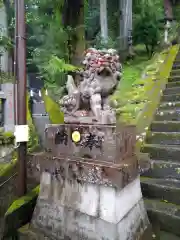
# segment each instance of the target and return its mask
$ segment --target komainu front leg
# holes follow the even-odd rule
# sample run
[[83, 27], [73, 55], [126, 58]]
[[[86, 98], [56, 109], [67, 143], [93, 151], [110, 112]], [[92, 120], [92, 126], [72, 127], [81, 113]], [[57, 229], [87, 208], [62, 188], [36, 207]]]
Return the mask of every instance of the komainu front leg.
[[99, 121], [101, 124], [101, 120], [102, 104], [101, 95], [99, 94], [95, 94], [91, 96], [90, 102], [90, 106], [93, 113], [98, 123]]

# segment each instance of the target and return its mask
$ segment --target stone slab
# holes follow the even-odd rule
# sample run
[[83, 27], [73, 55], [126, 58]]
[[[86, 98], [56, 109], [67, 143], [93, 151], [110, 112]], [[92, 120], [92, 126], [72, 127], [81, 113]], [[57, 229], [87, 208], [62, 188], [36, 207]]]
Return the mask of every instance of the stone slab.
[[[49, 204], [43, 200], [38, 202], [39, 208], [37, 208], [34, 214], [34, 218], [32, 224], [31, 229], [37, 229], [42, 233], [49, 239], [86, 240], [100, 240], [104, 239], [109, 240], [130, 240], [141, 239], [144, 233], [149, 226], [149, 223], [144, 205], [142, 198], [127, 214], [118, 224], [114, 224], [104, 221], [101, 219], [89, 216], [85, 214], [54, 204], [49, 209]], [[46, 223], [48, 227], [44, 228], [44, 223]]]
[[76, 183], [68, 183], [67, 181], [63, 187], [60, 181], [55, 179], [48, 172], [42, 174], [40, 192], [34, 213], [31, 228], [34, 229], [39, 230], [48, 237], [53, 239], [84, 240], [100, 240], [104, 239], [109, 240], [120, 240], [139, 239], [143, 234], [149, 223], [148, 219], [142, 198], [139, 176], [132, 182], [122, 189], [117, 189], [112, 187], [94, 184], [85, 184], [81, 185]]
[[[141, 189], [140, 184], [140, 180], [139, 176], [125, 187], [121, 189], [116, 189], [115, 187], [86, 183], [82, 184], [75, 182], [77, 181], [71, 183], [68, 181], [63, 182], [57, 179], [52, 178], [51, 174], [45, 172], [42, 174], [41, 181], [40, 192], [39, 199], [54, 203], [58, 203], [60, 205], [88, 215], [90, 216], [97, 217], [105, 221], [117, 224], [127, 213], [142, 197]], [[132, 194], [133, 198], [129, 196], [129, 192]]]

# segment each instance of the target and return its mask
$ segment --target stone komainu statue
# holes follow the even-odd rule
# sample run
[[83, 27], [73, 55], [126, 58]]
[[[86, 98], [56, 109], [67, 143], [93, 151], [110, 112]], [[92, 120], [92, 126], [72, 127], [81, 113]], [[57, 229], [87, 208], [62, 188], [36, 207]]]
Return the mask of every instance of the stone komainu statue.
[[111, 124], [115, 124], [116, 120], [115, 112], [110, 106], [108, 98], [115, 91], [120, 80], [122, 75], [122, 67], [119, 61], [119, 57], [114, 49], [103, 50], [99, 50], [92, 48], [86, 51], [84, 61], [83, 60], [84, 69], [76, 74], [76, 77], [68, 76], [66, 87], [68, 91], [68, 95], [64, 96], [60, 102], [64, 113], [65, 113], [65, 122], [70, 123], [76, 122], [81, 123]]

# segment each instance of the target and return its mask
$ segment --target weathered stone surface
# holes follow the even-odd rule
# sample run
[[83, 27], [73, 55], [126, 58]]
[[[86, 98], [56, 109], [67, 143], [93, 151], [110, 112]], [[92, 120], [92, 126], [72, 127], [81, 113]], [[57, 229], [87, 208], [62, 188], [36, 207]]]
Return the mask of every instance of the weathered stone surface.
[[[27, 226], [22, 227], [24, 228], [19, 229], [18, 234], [18, 239], [21, 240], [51, 240], [53, 239], [46, 236], [41, 232], [34, 229], [30, 229], [29, 225]], [[140, 233], [141, 232], [137, 231], [138, 240], [150, 240], [154, 239], [153, 237], [152, 228], [150, 224], [149, 224], [146, 229], [145, 229], [143, 234], [140, 237]], [[65, 240], [69, 240], [69, 237], [66, 237], [62, 239]], [[173, 238], [170, 240], [179, 240], [179, 238]], [[168, 236], [173, 236], [170, 234], [168, 234]], [[132, 236], [134, 237], [135, 236], [136, 238], [136, 235]], [[135, 238], [131, 239], [134, 240], [134, 239]], [[140, 231], [142, 230], [141, 228]], [[162, 239], [165, 240], [167, 239]], [[168, 238], [167, 240], [169, 240]], [[164, 234], [163, 235], [164, 237]], [[167, 237], [167, 234], [166, 235]]]
[[178, 76], [170, 76], [169, 78], [169, 82], [175, 82], [180, 80], [180, 75]]
[[[98, 218], [94, 218], [79, 212], [75, 212], [71, 209], [67, 209], [63, 208], [58, 205], [58, 209], [60, 210], [63, 217], [63, 221], [57, 222], [57, 228], [59, 229], [59, 232], [54, 230], [53, 229], [51, 237], [49, 231], [43, 227], [42, 229], [42, 225], [38, 224], [38, 229], [41, 229], [47, 237], [48, 235], [51, 240], [53, 236], [56, 239], [63, 239], [82, 240], [86, 239], [94, 240], [98, 239], [99, 240], [103, 239], [112, 240], [120, 239], [118, 240], [135, 239], [139, 239], [143, 234], [143, 233], [148, 226], [149, 228], [149, 224], [143, 202], [144, 201], [140, 201], [137, 205], [133, 207], [129, 213], [122, 220], [122, 221], [117, 224], [110, 223]], [[46, 211], [41, 213], [45, 216], [49, 216], [49, 222], [51, 217], [51, 213], [46, 209]], [[58, 211], [56, 207], [56, 214], [58, 214]], [[64, 227], [66, 224], [66, 228]]]
[[180, 109], [176, 109], [172, 110], [174, 109], [170, 110], [169, 109], [167, 110], [158, 110], [156, 114], [154, 120], [155, 118], [155, 121], [179, 121], [180, 119]]
[[180, 180], [172, 179], [163, 179], [145, 178], [141, 178], [141, 184], [143, 196], [147, 198], [155, 199], [159, 199], [163, 201], [170, 202], [176, 204], [180, 204]]
[[[52, 157], [57, 157], [65, 159], [69, 159], [73, 161], [79, 161], [94, 162], [108, 164], [120, 164], [125, 159], [134, 158], [135, 154], [136, 132], [136, 127], [132, 125], [128, 125], [126, 126], [122, 124], [113, 125], [99, 124], [58, 124], [56, 125], [47, 125], [46, 132], [46, 152], [51, 153]], [[78, 134], [79, 138], [77, 142], [73, 141], [73, 133]]]
[[151, 168], [147, 169], [149, 170], [145, 172], [142, 174], [142, 176], [156, 178], [163, 178], [161, 179], [170, 178], [168, 179], [174, 178], [180, 180], [180, 163], [176, 162], [169, 161], [157, 160], [152, 160], [151, 158]]
[[[145, 230], [149, 225], [148, 220], [142, 199], [139, 178], [138, 178], [127, 186], [122, 190], [118, 192], [115, 188], [87, 184], [83, 186], [76, 186], [66, 183], [65, 190], [61, 189], [61, 193], [57, 190], [61, 188], [60, 184], [55, 184], [55, 181], [47, 176], [41, 181], [41, 189], [39, 197], [33, 217], [32, 225], [32, 229], [38, 229], [51, 238], [60, 239], [66, 239], [78, 240], [82, 239], [95, 240], [99, 240], [104, 238], [108, 240], [119, 239], [123, 240], [140, 238], [143, 234]], [[133, 196], [133, 198], [129, 198], [129, 191]]]
[[161, 231], [160, 234], [160, 239], [165, 240], [180, 240], [180, 238], [177, 236], [173, 234], [167, 232]]
[[5, 131], [14, 132], [14, 125], [15, 127], [14, 118], [14, 85], [11, 83], [5, 83], [1, 85], [2, 90], [4, 93], [6, 97], [6, 100], [3, 101], [4, 107], [4, 127]]
[[150, 129], [151, 133], [149, 133], [146, 139], [147, 144], [144, 145], [142, 152], [149, 153], [151, 160], [151, 168], [142, 174], [144, 176], [141, 181], [143, 196], [147, 198], [146, 205], [149, 217], [153, 225], [157, 239], [161, 239], [161, 235], [160, 230], [163, 230], [167, 232], [173, 233], [173, 235], [169, 234], [165, 234], [162, 239], [178, 239], [174, 235], [180, 236], [180, 231], [179, 227], [180, 221], [180, 169], [180, 152], [179, 148], [180, 140], [180, 110], [180, 69], [179, 54], [174, 63], [173, 69], [170, 76], [169, 81], [161, 99], [160, 105]]
[[166, 88], [180, 87], [180, 81], [172, 81], [174, 82], [170, 81], [169, 81], [166, 86], [168, 87]]
[[180, 69], [172, 69], [171, 74], [170, 76], [174, 77], [175, 76], [179, 76], [180, 74]]
[[112, 186], [121, 189], [129, 183], [133, 181], [138, 175], [139, 173], [137, 162], [137, 157], [135, 156], [132, 158], [125, 161], [120, 164], [114, 166], [107, 163], [99, 163], [95, 161], [83, 162], [78, 161], [76, 162], [72, 160], [67, 162], [64, 158], [60, 158], [52, 157], [52, 155], [45, 152], [29, 156], [28, 169], [28, 175], [29, 177], [37, 179], [37, 181], [40, 181], [40, 177], [43, 172], [47, 171], [54, 176], [56, 175], [60, 175], [60, 178], [67, 178], [71, 181], [73, 175], [73, 180], [78, 180], [76, 181], [82, 183], [86, 182], [95, 184], [99, 185]]
[[160, 104], [159, 108], [160, 112], [162, 109], [169, 110], [176, 110], [174, 109], [179, 108], [180, 110], [180, 102], [176, 101], [178, 102], [164, 102]]
[[180, 223], [180, 209], [178, 205], [176, 205], [169, 203], [162, 202], [155, 200], [146, 200], [145, 203], [150, 221], [152, 221], [156, 222], [157, 226], [159, 223], [160, 229], [161, 229], [168, 232], [173, 233], [178, 236], [180, 236], [180, 227], [179, 229]]
[[179, 63], [174, 63], [172, 69], [180, 69], [180, 63], [178, 62]]
[[164, 94], [171, 95], [172, 94], [176, 94], [180, 93], [180, 87], [176, 86], [174, 87], [170, 86], [172, 87], [166, 86], [168, 87], [164, 90]]
[[145, 152], [149, 153], [151, 158], [154, 159], [162, 160], [166, 160], [167, 162], [172, 160], [177, 162], [180, 161], [180, 148], [177, 146], [164, 145], [156, 144], [145, 144], [142, 150], [144, 152]]
[[[24, 206], [16, 211], [12, 211], [12, 213], [7, 216], [7, 218], [6, 219], [5, 214], [8, 209], [13, 202], [13, 201], [17, 199], [17, 174], [16, 174], [5, 183], [0, 186], [0, 238], [1, 240], [2, 236], [7, 236], [12, 234], [15, 230], [21, 226], [21, 224], [25, 224], [28, 220], [29, 221], [32, 215], [33, 210], [35, 203], [35, 202], [30, 203], [29, 207], [25, 206]], [[28, 179], [28, 183], [27, 185], [28, 191], [32, 190], [36, 185], [37, 183]], [[29, 210], [27, 209], [31, 210], [29, 212], [27, 211], [25, 217], [24, 214], [24, 209]]]
[[156, 132], [180, 132], [180, 122], [178, 121], [153, 121], [151, 125], [150, 130]]
[[178, 94], [174, 94], [170, 95], [163, 95], [161, 99], [162, 102], [166, 101], [164, 102], [170, 101], [168, 102], [180, 101], [180, 95]]
[[83, 60], [84, 67], [83, 71], [77, 73], [75, 78], [68, 76], [66, 87], [69, 95], [64, 96], [60, 102], [62, 109], [65, 114], [65, 123], [71, 123], [76, 122], [83, 123], [83, 117], [87, 123], [112, 124], [116, 123], [116, 115], [114, 109], [111, 108], [108, 99], [109, 95], [113, 94], [117, 87], [122, 75], [122, 67], [119, 61], [119, 57], [117, 54], [116, 50], [112, 49], [96, 50], [98, 49], [91, 48], [86, 51], [84, 62]]
[[168, 132], [152, 132], [150, 133], [149, 133], [146, 139], [146, 142], [149, 144], [157, 144], [174, 145], [179, 145], [180, 143], [180, 133]]
[[[39, 197], [41, 199], [53, 202], [58, 202], [59, 204], [68, 208], [72, 208], [76, 210], [91, 216], [102, 218], [103, 220], [117, 224], [126, 214], [140, 199], [142, 195], [141, 196], [140, 182], [138, 177], [132, 182], [122, 189], [119, 190], [113, 187], [106, 186], [86, 183], [80, 184], [75, 181], [71, 183], [67, 181], [63, 182], [56, 179], [52, 179], [50, 174], [46, 173], [43, 173], [41, 181], [41, 189]], [[133, 199], [128, 197], [129, 190], [134, 195]], [[110, 201], [113, 204], [108, 205]], [[123, 204], [123, 210], [120, 208]], [[126, 204], [122, 203], [126, 200]]]

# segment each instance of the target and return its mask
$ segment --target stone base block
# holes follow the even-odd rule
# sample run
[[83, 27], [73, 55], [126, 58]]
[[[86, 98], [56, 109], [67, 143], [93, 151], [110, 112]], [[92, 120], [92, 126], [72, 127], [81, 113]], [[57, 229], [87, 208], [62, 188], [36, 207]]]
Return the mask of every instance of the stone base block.
[[[152, 232], [150, 224], [149, 224], [144, 206], [143, 200], [141, 200], [129, 213], [120, 223], [116, 225], [110, 224], [101, 220], [94, 219], [90, 219], [85, 215], [77, 214], [77, 221], [80, 220], [81, 222], [75, 229], [71, 229], [71, 233], [65, 236], [60, 234], [59, 237], [50, 235], [49, 236], [48, 229], [46, 233], [42, 228], [38, 230], [31, 228], [21, 230], [18, 235], [20, 240], [45, 240], [43, 239], [50, 240], [58, 239], [65, 240], [85, 240], [83, 239], [92, 240], [132, 240], [152, 240]], [[93, 234], [90, 229], [96, 222], [96, 229], [93, 230]], [[86, 236], [84, 230], [84, 225], [86, 225]], [[78, 228], [82, 230], [77, 232]], [[129, 221], [130, 217], [132, 219]], [[136, 220], [135, 222], [135, 218], [137, 218]]]
[[[78, 203], [74, 205], [73, 196], [77, 202], [77, 195], [71, 195], [71, 200], [66, 204], [62, 199], [63, 193], [58, 201], [58, 198], [48, 197], [50, 194], [40, 194], [33, 217], [31, 228], [33, 230], [37, 229], [50, 239], [65, 240], [137, 240], [142, 238], [149, 226], [149, 222], [142, 198], [139, 177], [138, 177], [123, 189], [119, 190], [113, 188], [92, 184], [78, 190], [81, 196]], [[73, 186], [68, 188], [68, 192], [74, 191]], [[44, 182], [48, 183], [47, 178]]]

